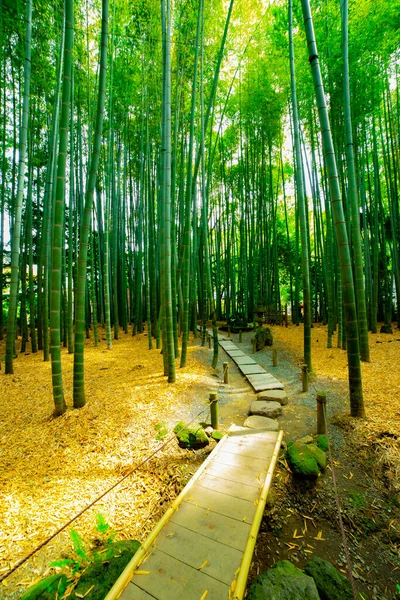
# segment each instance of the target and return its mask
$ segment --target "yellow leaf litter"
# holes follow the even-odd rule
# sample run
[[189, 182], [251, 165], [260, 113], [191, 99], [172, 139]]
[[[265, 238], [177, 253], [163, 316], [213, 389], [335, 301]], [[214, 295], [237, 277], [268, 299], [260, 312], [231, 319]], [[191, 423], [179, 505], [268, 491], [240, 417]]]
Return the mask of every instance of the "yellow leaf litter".
[[[8, 570], [163, 443], [156, 440], [155, 425], [165, 421], [171, 434], [174, 425], [181, 419], [189, 421], [206, 403], [209, 390], [216, 386], [209, 365], [209, 350], [196, 345], [189, 347], [188, 366], [184, 369], [177, 368], [177, 382], [169, 385], [163, 375], [163, 360], [159, 350], [148, 351], [147, 335], [132, 336], [120, 333], [120, 339], [113, 342], [113, 350], [106, 350], [104, 341], [95, 349], [91, 340], [86, 340], [85, 359], [86, 406], [78, 410], [71, 409], [73, 357], [63, 348], [62, 355], [64, 389], [68, 412], [56, 419], [51, 417], [53, 410], [50, 363], [43, 363], [42, 353], [21, 355], [14, 361], [14, 375], [4, 375], [4, 367], [0, 375], [0, 574]], [[101, 513], [120, 539], [144, 540], [171, 501], [183, 487], [204, 459], [204, 452], [197, 455], [182, 449], [174, 441], [72, 524], [88, 545], [95, 536], [96, 513]], [[3, 583], [11, 587], [24, 580], [30, 583], [44, 572], [51, 562], [71, 552], [68, 530], [58, 536]], [[5, 355], [5, 344], [3, 340], [0, 344], [0, 357]]]
[[[348, 400], [343, 406], [341, 421], [343, 426], [351, 428], [357, 435], [357, 442], [359, 446], [365, 445], [368, 450], [373, 449], [377, 454], [377, 461], [383, 468], [387, 477], [396, 491], [400, 491], [400, 439], [398, 438], [400, 429], [400, 406], [398, 399], [400, 392], [400, 332], [393, 323], [393, 334], [373, 334], [369, 331], [370, 363], [361, 363], [364, 401], [367, 419], [352, 419], [348, 416], [350, 411]], [[337, 331], [333, 337], [333, 348], [327, 349], [327, 325], [315, 324], [311, 331], [313, 371], [316, 377], [315, 381], [311, 380], [318, 390], [318, 378], [330, 378], [332, 385], [344, 392], [348, 399], [348, 382], [347, 351], [337, 348]], [[292, 353], [293, 359], [300, 365], [303, 361], [303, 346], [304, 334], [302, 325], [298, 327], [291, 325], [287, 328], [276, 326], [271, 327], [275, 341], [281, 344]], [[329, 405], [329, 385], [326, 390]]]

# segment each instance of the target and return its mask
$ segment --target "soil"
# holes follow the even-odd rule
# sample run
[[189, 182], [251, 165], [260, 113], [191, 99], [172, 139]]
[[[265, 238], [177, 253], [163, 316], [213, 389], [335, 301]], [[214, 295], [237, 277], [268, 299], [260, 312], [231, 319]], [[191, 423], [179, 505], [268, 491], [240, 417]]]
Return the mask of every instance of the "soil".
[[[300, 367], [294, 353], [278, 340], [274, 344], [279, 356], [278, 367], [272, 367], [272, 348], [266, 348], [252, 357], [285, 385], [289, 400], [279, 421], [284, 431], [284, 442], [316, 433], [316, 391], [325, 391], [327, 395], [328, 432], [342, 516], [356, 589], [365, 600], [388, 600], [399, 597], [397, 585], [400, 581], [399, 533], [394, 525], [399, 522], [400, 512], [397, 495], [386, 487], [375, 468], [376, 458], [365, 445], [355, 442], [348, 418], [342, 416], [348, 412], [348, 389], [346, 383], [328, 378], [311, 377], [309, 391], [303, 394], [300, 376]], [[331, 467], [314, 482], [296, 480], [288, 469], [283, 448], [275, 473], [273, 486], [258, 538], [249, 583], [259, 574], [281, 559], [291, 560], [299, 569], [315, 555], [328, 560], [345, 575], [347, 567], [339, 521]], [[251, 334], [243, 334], [243, 344], [238, 344], [238, 336], [232, 336], [234, 343], [246, 353], [251, 354]], [[237, 370], [229, 360], [233, 374]], [[225, 407], [226, 415], [231, 410]]]

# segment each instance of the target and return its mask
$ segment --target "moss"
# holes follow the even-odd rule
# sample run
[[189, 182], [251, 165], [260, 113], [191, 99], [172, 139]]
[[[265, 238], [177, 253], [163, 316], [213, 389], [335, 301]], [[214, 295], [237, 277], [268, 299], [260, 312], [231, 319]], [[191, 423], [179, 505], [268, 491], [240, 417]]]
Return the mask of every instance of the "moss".
[[314, 579], [321, 600], [353, 600], [353, 593], [349, 581], [329, 562], [318, 557], [313, 557], [313, 559], [306, 564], [303, 571]]
[[308, 449], [310, 445], [307, 445], [297, 441], [289, 445], [288, 446], [286, 454], [288, 463], [293, 473], [297, 476], [308, 479], [314, 479], [318, 477], [319, 471], [319, 466], [314, 456], [310, 453]]
[[183, 421], [179, 421], [175, 426], [173, 431], [175, 432], [173, 433], [178, 433], [178, 432], [186, 427], [186, 423]]
[[204, 430], [199, 423], [192, 424], [190, 427], [186, 427], [184, 421], [179, 422], [174, 429], [177, 436], [179, 446], [183, 448], [188, 448], [197, 449], [205, 447], [209, 444], [209, 440]]
[[[75, 599], [85, 597], [85, 600], [103, 600], [106, 595], [140, 546], [140, 542], [133, 540], [114, 542], [105, 554], [98, 554], [93, 563], [83, 572], [75, 589], [70, 598]], [[86, 592], [91, 589], [89, 593]]]
[[318, 465], [321, 470], [325, 470], [327, 462], [327, 460], [326, 453], [315, 445], [313, 444], [307, 444], [307, 448], [310, 453], [315, 459]]
[[314, 580], [295, 567], [291, 562], [284, 560], [277, 563], [269, 570], [261, 574], [250, 587], [246, 600], [319, 600], [317, 589]]
[[223, 432], [217, 431], [213, 431], [212, 436], [211, 434], [212, 439], [216, 440], [217, 442], [219, 441], [223, 438], [224, 434]]
[[328, 450], [328, 439], [326, 435], [322, 434], [316, 436], [315, 440], [318, 447], [319, 448], [325, 452], [329, 451]]
[[67, 577], [63, 574], [56, 574], [45, 578], [29, 588], [22, 596], [20, 600], [51, 600], [56, 598], [56, 596], [61, 596], [60, 591], [63, 593], [67, 586]]

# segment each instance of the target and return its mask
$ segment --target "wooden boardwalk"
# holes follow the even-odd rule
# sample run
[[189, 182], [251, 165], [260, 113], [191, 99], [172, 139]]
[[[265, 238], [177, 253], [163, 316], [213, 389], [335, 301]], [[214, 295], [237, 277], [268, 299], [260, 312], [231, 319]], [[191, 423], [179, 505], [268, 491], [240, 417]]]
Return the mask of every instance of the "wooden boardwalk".
[[282, 438], [282, 433], [234, 427], [219, 443], [188, 484], [135, 555], [104, 600], [152, 600], [219, 600], [227, 598], [239, 600], [243, 597], [254, 548]]

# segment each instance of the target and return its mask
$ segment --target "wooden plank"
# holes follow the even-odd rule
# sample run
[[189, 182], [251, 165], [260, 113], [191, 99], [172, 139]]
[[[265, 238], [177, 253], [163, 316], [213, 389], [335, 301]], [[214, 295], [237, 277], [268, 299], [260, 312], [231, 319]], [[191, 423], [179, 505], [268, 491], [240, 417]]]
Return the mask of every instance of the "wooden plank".
[[250, 530], [250, 524], [233, 519], [207, 510], [201, 507], [197, 507], [187, 502], [183, 502], [179, 509], [171, 518], [171, 522], [176, 523], [204, 536], [229, 546], [238, 550], [244, 550]]
[[237, 365], [253, 365], [257, 364], [251, 357], [247, 356], [231, 356], [234, 361]]
[[206, 473], [220, 478], [229, 480], [233, 482], [237, 482], [257, 487], [261, 485], [265, 478], [265, 472], [260, 474], [249, 470], [222, 464], [211, 463], [206, 470]]
[[264, 459], [243, 456], [223, 451], [218, 454], [214, 459], [213, 464], [221, 464], [248, 470], [257, 473], [261, 472], [268, 469], [269, 463], [273, 452], [273, 448], [270, 456]]
[[139, 571], [149, 571], [151, 575], [140, 575], [136, 574], [133, 579], [134, 584], [158, 600], [199, 600], [206, 590], [208, 591], [207, 600], [221, 600], [221, 598], [227, 598], [229, 586], [228, 586], [172, 557], [157, 548], [142, 565]]
[[236, 570], [240, 565], [242, 557], [242, 552], [199, 534], [175, 523], [169, 523], [163, 530], [158, 538], [156, 543], [157, 547], [169, 555], [223, 583], [230, 586]]
[[119, 598], [119, 600], [154, 600], [154, 596], [149, 594], [145, 591], [140, 588], [131, 581], [127, 587]]
[[256, 363], [255, 365], [249, 364], [239, 365], [239, 368], [242, 373], [247, 376], [247, 375], [260, 374], [265, 374], [267, 373], [265, 369]]
[[220, 490], [223, 484], [224, 493], [229, 496], [236, 498], [239, 498], [253, 502], [258, 498], [260, 491], [260, 486], [256, 487], [253, 485], [248, 485], [236, 482], [237, 481], [231, 481], [214, 476], [210, 474], [205, 474], [198, 480], [197, 485], [204, 487], [208, 489]]
[[196, 484], [192, 488], [191, 492], [186, 499], [187, 502], [226, 516], [241, 521], [251, 522], [253, 518], [255, 511], [254, 503], [249, 501], [232, 497], [228, 498], [224, 491], [224, 481], [221, 481], [219, 490], [210, 490]]
[[244, 442], [239, 445], [235, 443], [230, 443], [229, 440], [224, 444], [224, 450], [231, 453], [246, 457], [258, 458], [262, 460], [265, 460], [272, 456], [275, 443], [273, 442], [252, 443], [248, 442]]

